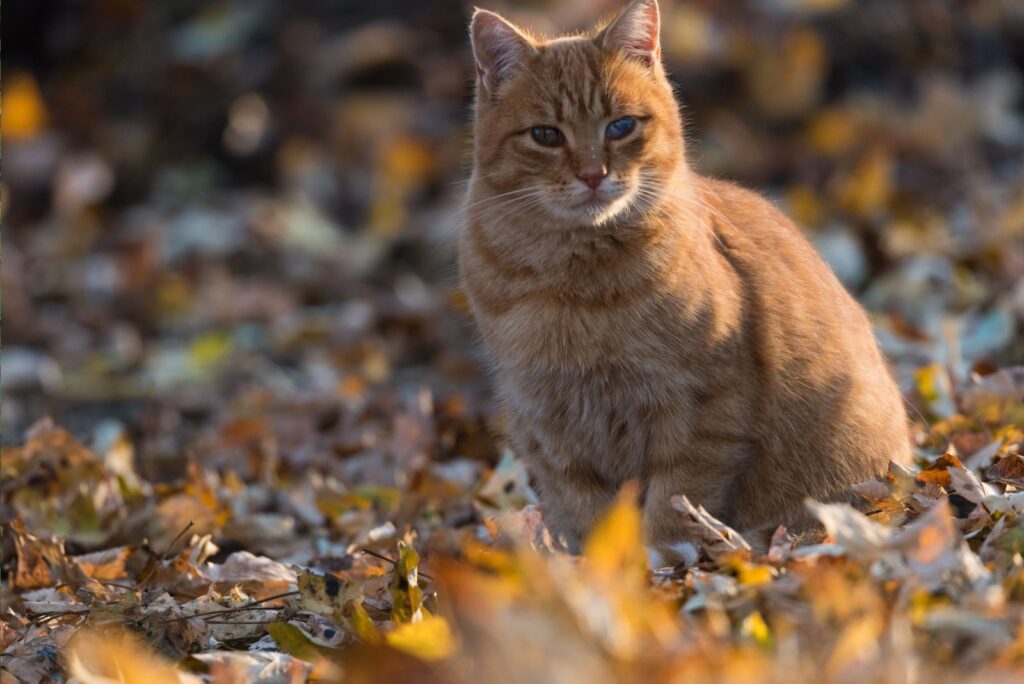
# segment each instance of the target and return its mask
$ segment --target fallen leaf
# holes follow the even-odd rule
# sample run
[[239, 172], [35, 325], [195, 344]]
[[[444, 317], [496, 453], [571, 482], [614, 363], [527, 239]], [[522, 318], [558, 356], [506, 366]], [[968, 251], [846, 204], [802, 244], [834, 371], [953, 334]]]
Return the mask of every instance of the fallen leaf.
[[385, 635], [386, 643], [395, 648], [427, 661], [441, 660], [449, 657], [455, 652], [457, 645], [455, 639], [447, 622], [443, 617], [431, 616], [415, 622], [402, 623]]
[[1010, 485], [1020, 488], [1024, 488], [1024, 457], [1017, 453], [1010, 453], [998, 459], [985, 473], [986, 477], [989, 481]]
[[105, 684], [114, 681], [130, 684], [199, 684], [201, 680], [178, 670], [172, 663], [163, 660], [136, 638], [126, 632], [111, 630], [102, 632], [83, 630], [74, 637], [68, 645], [68, 668], [73, 677], [84, 684]]
[[683, 527], [686, 534], [702, 547], [713, 559], [718, 560], [737, 553], [750, 554], [751, 546], [740, 534], [712, 516], [701, 506], [695, 506], [684, 496], [674, 496], [671, 501], [673, 508], [682, 514]]

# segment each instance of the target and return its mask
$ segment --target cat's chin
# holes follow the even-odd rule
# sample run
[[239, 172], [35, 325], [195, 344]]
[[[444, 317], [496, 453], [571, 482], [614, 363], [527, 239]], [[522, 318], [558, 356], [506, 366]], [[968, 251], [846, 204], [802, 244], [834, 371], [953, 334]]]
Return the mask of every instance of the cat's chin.
[[597, 198], [590, 199], [582, 203], [572, 206], [557, 205], [551, 208], [552, 213], [558, 218], [577, 226], [581, 225], [600, 226], [606, 224], [625, 212], [629, 205], [629, 197], [625, 194], [614, 199], [609, 200]]

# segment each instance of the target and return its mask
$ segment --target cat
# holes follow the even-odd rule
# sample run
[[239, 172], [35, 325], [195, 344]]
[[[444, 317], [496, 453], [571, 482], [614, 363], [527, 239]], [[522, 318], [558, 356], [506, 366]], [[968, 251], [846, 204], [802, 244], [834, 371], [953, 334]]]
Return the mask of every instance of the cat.
[[877, 347], [868, 318], [792, 222], [763, 197], [735, 185], [703, 177], [688, 166], [679, 109], [661, 61], [657, 0], [636, 0], [597, 33], [541, 41], [488, 10], [476, 10], [469, 30], [477, 72], [474, 117], [474, 163], [458, 245], [460, 278], [492, 368], [512, 447], [523, 458], [536, 485], [547, 525], [574, 551], [626, 482], [638, 481], [647, 543], [663, 562], [678, 561], [685, 538], [670, 498], [682, 494], [742, 533], [764, 540], [778, 525], [809, 526], [804, 500], [848, 500], [850, 485], [884, 472], [890, 460], [906, 464], [911, 455], [903, 400]]

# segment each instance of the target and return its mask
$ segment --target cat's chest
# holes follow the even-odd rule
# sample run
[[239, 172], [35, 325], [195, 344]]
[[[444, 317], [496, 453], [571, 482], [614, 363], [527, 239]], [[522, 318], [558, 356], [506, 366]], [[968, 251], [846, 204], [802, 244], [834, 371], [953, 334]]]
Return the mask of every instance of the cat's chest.
[[557, 469], [572, 463], [586, 462], [611, 483], [644, 477], [650, 452], [658, 443], [683, 441], [692, 430], [691, 407], [700, 379], [684, 372], [668, 374], [655, 368], [609, 362], [586, 370], [534, 366], [515, 369], [502, 375], [499, 384], [503, 403], [513, 419], [513, 432], [523, 441], [518, 445], [529, 458], [540, 458]]
[[517, 307], [492, 318], [484, 324], [485, 338], [493, 358], [501, 367], [539, 373], [546, 368], [563, 369], [580, 375], [613, 362], [634, 376], [645, 375], [644, 366], [650, 364], [661, 365], [679, 358], [682, 350], [680, 333], [685, 327], [684, 315], [663, 301], [648, 301], [625, 306], [566, 306], [543, 304]]
[[636, 439], [635, 429], [657, 416], [682, 409], [706, 379], [701, 367], [693, 364], [693, 357], [683, 339], [684, 320], [673, 320], [670, 313], [633, 310], [627, 311], [531, 311], [527, 320], [505, 319], [505, 324], [492, 330], [491, 344], [503, 396], [510, 408], [533, 421], [575, 426], [572, 431], [605, 444], [630, 433], [630, 439]]

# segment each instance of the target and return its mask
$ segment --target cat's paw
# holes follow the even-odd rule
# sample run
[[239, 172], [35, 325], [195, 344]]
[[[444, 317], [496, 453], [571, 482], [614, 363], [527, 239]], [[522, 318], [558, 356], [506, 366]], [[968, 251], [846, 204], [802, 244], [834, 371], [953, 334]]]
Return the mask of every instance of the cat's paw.
[[699, 555], [696, 546], [690, 542], [681, 541], [675, 543], [653, 546], [649, 545], [645, 547], [647, 553], [649, 569], [653, 571], [668, 567], [674, 567], [681, 564], [688, 567], [696, 564]]

